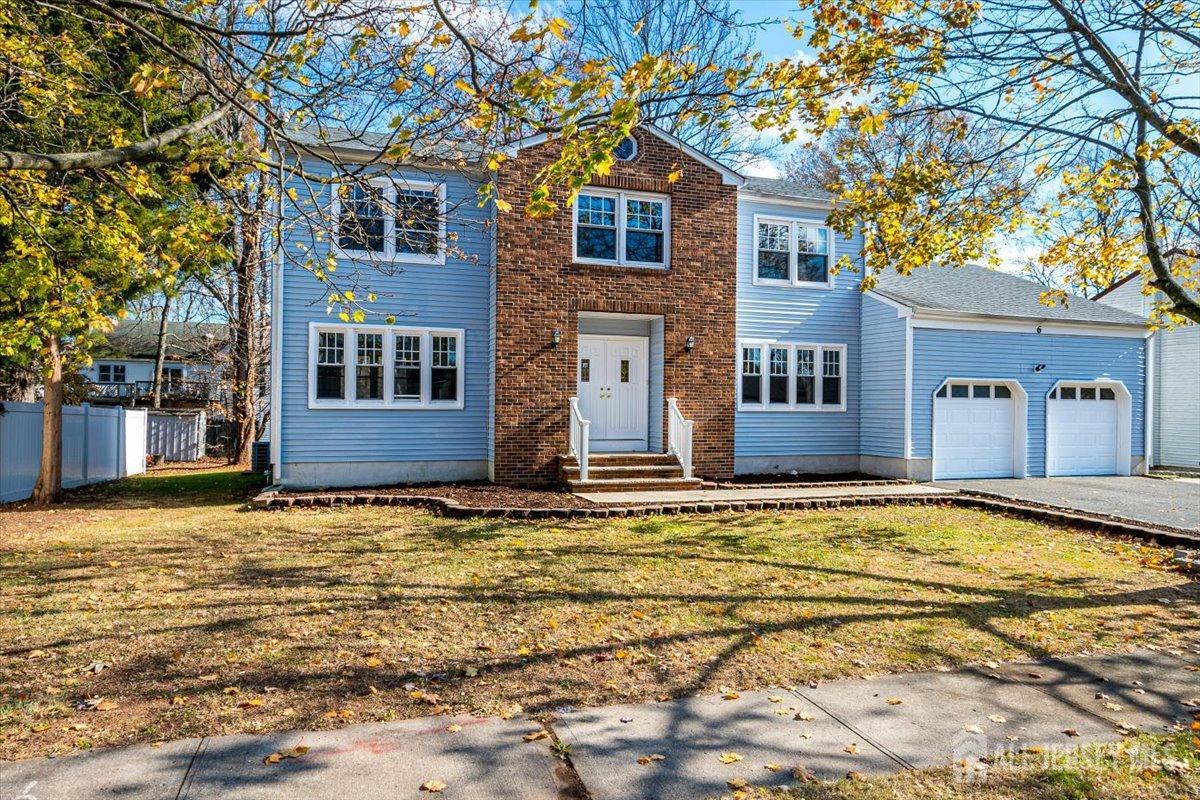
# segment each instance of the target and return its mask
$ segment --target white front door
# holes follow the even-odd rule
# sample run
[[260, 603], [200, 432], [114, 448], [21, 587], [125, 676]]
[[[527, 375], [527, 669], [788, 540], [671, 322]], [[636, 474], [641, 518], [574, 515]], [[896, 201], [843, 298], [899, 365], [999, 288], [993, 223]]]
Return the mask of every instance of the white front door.
[[1014, 403], [1009, 388], [1002, 384], [974, 383], [950, 383], [940, 388], [934, 402], [934, 479], [1009, 477], [1014, 476]]
[[1118, 405], [1113, 389], [1094, 385], [1064, 385], [1055, 390], [1048, 401], [1047, 416], [1047, 476], [1096, 475], [1117, 475]]
[[634, 451], [647, 450], [648, 397], [648, 340], [643, 337], [579, 335], [577, 378], [581, 414], [590, 421], [590, 447], [597, 451]]

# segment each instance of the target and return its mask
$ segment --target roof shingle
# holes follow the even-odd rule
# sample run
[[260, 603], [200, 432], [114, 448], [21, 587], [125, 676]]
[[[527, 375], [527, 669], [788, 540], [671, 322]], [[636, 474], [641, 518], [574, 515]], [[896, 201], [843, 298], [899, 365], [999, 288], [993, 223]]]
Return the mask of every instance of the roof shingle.
[[880, 274], [874, 291], [897, 302], [914, 308], [997, 317], [1012, 317], [1042, 320], [1144, 326], [1146, 321], [1138, 316], [1103, 304], [1093, 303], [1082, 297], [1068, 296], [1068, 305], [1047, 306], [1039, 300], [1046, 287], [1024, 278], [976, 265], [957, 267], [932, 267], [915, 270], [906, 277], [892, 271]]

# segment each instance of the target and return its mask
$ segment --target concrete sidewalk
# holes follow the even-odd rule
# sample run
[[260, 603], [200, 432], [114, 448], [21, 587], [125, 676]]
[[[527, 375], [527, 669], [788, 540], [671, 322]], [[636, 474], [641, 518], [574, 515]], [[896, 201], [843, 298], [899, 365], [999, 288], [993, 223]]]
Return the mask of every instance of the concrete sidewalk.
[[[213, 798], [429, 798], [419, 787], [431, 779], [447, 784], [441, 797], [506, 800], [570, 800], [584, 787], [593, 800], [698, 800], [727, 793], [727, 781], [739, 777], [759, 786], [794, 783], [793, 770], [800, 767], [826, 780], [843, 777], [851, 770], [870, 775], [951, 763], [1031, 746], [1063, 749], [1120, 738], [1122, 725], [1160, 733], [1188, 723], [1200, 695], [1200, 674], [1187, 668], [1200, 661], [1200, 651], [1184, 655], [1139, 650], [1122, 654], [900, 675], [742, 693], [735, 699], [706, 696], [639, 705], [558, 711], [550, 729], [571, 750], [571, 766], [553, 756], [550, 737], [524, 740], [542, 727], [535, 721], [439, 717], [318, 732], [219, 737], [83, 753], [63, 758], [0, 763], [0, 800], [186, 799]], [[264, 757], [301, 745], [309, 748], [302, 756], [264, 765]], [[652, 755], [664, 757], [639, 764], [638, 758]]]
[[768, 487], [753, 488], [658, 491], [604, 492], [578, 493], [578, 496], [593, 502], [607, 504], [633, 505], [684, 502], [725, 502], [791, 499], [825, 499], [855, 497], [926, 497], [957, 494], [957, 490], [937, 487], [925, 484], [879, 484], [875, 485], [840, 486]]

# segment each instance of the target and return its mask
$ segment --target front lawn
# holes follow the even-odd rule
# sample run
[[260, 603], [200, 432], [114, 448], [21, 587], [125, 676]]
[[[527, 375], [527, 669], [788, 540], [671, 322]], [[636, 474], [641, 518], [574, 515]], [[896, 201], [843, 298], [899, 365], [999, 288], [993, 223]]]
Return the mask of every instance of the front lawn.
[[271, 512], [245, 511], [248, 480], [231, 472], [144, 476], [90, 492], [55, 510], [0, 509], [0, 758], [10, 759], [83, 747], [221, 733], [329, 726], [453, 711], [506, 714], [860, 675], [1147, 644], [1177, 648], [1200, 641], [1200, 588], [1169, 566], [1169, 552], [965, 509], [903, 506], [832, 511], [514, 524], [491, 520], [448, 520], [410, 509], [365, 507]]

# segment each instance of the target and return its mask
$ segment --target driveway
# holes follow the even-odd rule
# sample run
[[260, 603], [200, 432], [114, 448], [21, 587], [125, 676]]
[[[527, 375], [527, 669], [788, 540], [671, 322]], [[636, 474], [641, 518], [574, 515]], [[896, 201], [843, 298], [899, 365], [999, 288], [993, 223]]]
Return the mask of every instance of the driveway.
[[1016, 500], [1038, 503], [1072, 510], [1103, 514], [1160, 525], [1191, 530], [1200, 530], [1200, 479], [1161, 479], [1142, 477], [1057, 477], [1053, 478], [987, 479], [936, 481], [937, 486], [992, 493]]

